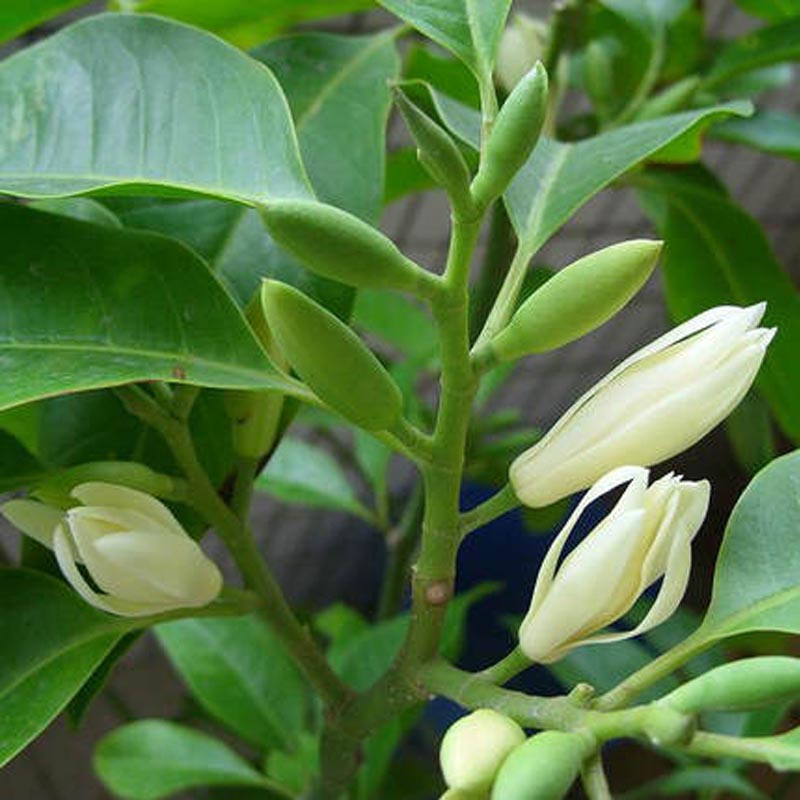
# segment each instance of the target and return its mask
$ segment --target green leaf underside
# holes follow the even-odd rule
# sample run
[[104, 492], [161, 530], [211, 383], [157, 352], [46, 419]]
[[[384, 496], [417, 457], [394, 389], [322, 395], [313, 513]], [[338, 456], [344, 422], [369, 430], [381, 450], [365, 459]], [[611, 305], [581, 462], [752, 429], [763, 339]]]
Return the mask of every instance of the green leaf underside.
[[167, 380], [230, 388], [281, 389], [292, 385], [278, 374], [254, 338], [233, 301], [200, 260], [179, 244], [151, 234], [108, 229], [6, 203], [0, 206], [0, 233], [6, 250], [0, 268], [0, 363], [6, 376], [0, 387], [0, 409], [58, 394], [145, 380]]
[[800, 634], [800, 550], [797, 546], [797, 537], [800, 530], [800, 451], [795, 451], [774, 461], [757, 475], [740, 498], [730, 518], [716, 567], [712, 600], [698, 635], [707, 639], [717, 639], [750, 631], [771, 630]]
[[490, 76], [503, 27], [511, 4], [510, 0], [378, 0], [380, 5], [404, 20], [428, 37], [458, 57], [478, 76]]
[[0, 636], [5, 644], [0, 662], [0, 765], [4, 764], [36, 737], [65, 706], [125, 631], [124, 623], [99, 612], [87, 604], [64, 583], [39, 573], [13, 569], [0, 570]]
[[588, 200], [614, 180], [696, 126], [716, 117], [732, 114], [749, 114], [749, 103], [734, 102], [709, 108], [691, 111], [626, 126], [573, 144], [543, 138], [514, 180], [505, 196], [510, 217], [524, 249], [532, 255], [546, 241]]
[[182, 620], [157, 626], [156, 632], [162, 646], [200, 704], [211, 714], [247, 740], [266, 749], [277, 745], [290, 746], [302, 726], [306, 710], [306, 688], [297, 670], [270, 630], [254, 617]]
[[130, 800], [156, 800], [187, 789], [211, 785], [242, 786], [265, 786], [265, 779], [224, 743], [208, 735], [177, 724], [161, 720], [140, 720], [117, 729], [102, 740], [95, 751], [94, 766], [102, 780], [117, 796]]
[[713, 128], [713, 136], [719, 139], [751, 147], [765, 152], [788, 157], [800, 160], [800, 117], [783, 112], [771, 111], [758, 112], [753, 118], [727, 120]]
[[311, 193], [303, 170], [287, 104], [276, 80], [266, 68], [215, 37], [183, 25], [155, 17], [124, 15], [95, 15], [4, 61], [0, 68], [0, 192], [31, 198], [95, 193], [189, 195], [220, 197], [252, 205], [276, 197], [308, 197]]

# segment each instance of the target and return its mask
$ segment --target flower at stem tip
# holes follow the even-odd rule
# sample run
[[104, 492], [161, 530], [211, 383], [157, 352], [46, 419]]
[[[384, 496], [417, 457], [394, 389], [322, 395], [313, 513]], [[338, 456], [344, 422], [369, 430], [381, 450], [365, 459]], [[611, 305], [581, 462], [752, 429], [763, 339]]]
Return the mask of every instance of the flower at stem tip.
[[[648, 485], [649, 470], [642, 467], [628, 466], [617, 468], [599, 480], [582, 499], [555, 539], [541, 565], [528, 611], [519, 630], [520, 649], [533, 661], [549, 663], [557, 660], [573, 648], [587, 644], [616, 641], [641, 634], [666, 620], [676, 609], [685, 591], [691, 567], [691, 542], [704, 520], [709, 503], [710, 487], [708, 481], [690, 482], [670, 473]], [[562, 552], [581, 515], [592, 502], [625, 483], [627, 487], [613, 508], [574, 550], [558, 565]], [[592, 635], [627, 614], [644, 590], [663, 578], [655, 600], [641, 623], [629, 631]]]
[[703, 437], [733, 410], [753, 383], [775, 329], [757, 328], [765, 310], [764, 302], [750, 307], [721, 306], [706, 311], [675, 328], [626, 359], [574, 403], [542, 439], [515, 459], [510, 469], [510, 482], [520, 502], [533, 507], [545, 506], [589, 486], [612, 468], [625, 464], [654, 465], [682, 451]]
[[[222, 587], [222, 577], [217, 567], [186, 532], [165, 505], [150, 495], [133, 489], [101, 482], [88, 482], [76, 486], [70, 494], [80, 503], [67, 511], [28, 499], [11, 500], [2, 506], [3, 515], [21, 531], [53, 550], [64, 577], [88, 603], [110, 613], [131, 617], [146, 616], [180, 608], [205, 606], [218, 595]], [[92, 581], [101, 591], [95, 591], [77, 565], [82, 564]]]

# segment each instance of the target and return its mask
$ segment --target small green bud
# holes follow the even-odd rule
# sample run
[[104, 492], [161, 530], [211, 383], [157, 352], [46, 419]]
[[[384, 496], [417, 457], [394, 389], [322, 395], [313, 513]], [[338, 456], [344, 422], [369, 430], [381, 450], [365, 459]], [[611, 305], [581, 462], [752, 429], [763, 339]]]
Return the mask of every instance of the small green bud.
[[525, 735], [521, 727], [511, 719], [490, 709], [480, 709], [454, 722], [443, 738], [440, 750], [440, 763], [446, 784], [452, 789], [479, 795], [488, 793], [496, 775], [508, 754], [525, 740]]
[[723, 711], [738, 712], [800, 698], [800, 659], [783, 656], [765, 656], [740, 660], [719, 666], [684, 684], [657, 702], [682, 712], [691, 713], [706, 711]]
[[321, 399], [352, 422], [367, 430], [380, 430], [391, 428], [399, 418], [402, 410], [402, 394], [387, 371], [355, 333], [334, 315], [291, 286], [277, 281], [267, 280], [262, 286], [262, 300], [266, 317], [280, 349], [293, 368]]
[[547, 113], [547, 101], [548, 87], [547, 74], [541, 62], [537, 63], [515, 87], [499, 111], [485, 144], [478, 173], [472, 185], [472, 193], [478, 205], [484, 206], [503, 193], [519, 169], [526, 161], [537, 142]]
[[591, 752], [593, 745], [585, 738], [577, 734], [554, 731], [546, 731], [535, 735], [519, 746], [507, 757], [497, 776], [491, 795], [492, 800], [561, 800], [569, 790], [579, 773], [584, 760]]
[[447, 191], [455, 208], [463, 214], [472, 212], [472, 202], [470, 192], [471, 175], [468, 167], [458, 147], [447, 132], [409, 99], [399, 87], [394, 87], [394, 95], [395, 101], [418, 148], [417, 155], [420, 162], [435, 181]]
[[528, 354], [545, 352], [562, 346], [582, 336], [601, 325], [620, 310], [640, 289], [652, 273], [662, 248], [662, 242], [646, 240], [633, 240], [608, 247], [584, 257], [559, 271], [520, 306], [507, 326], [489, 344], [495, 357], [500, 360], [512, 360]]
[[313, 271], [326, 277], [357, 287], [396, 289], [414, 292], [421, 289], [434, 278], [409, 259], [383, 234], [357, 217], [333, 206], [313, 201], [288, 199], [271, 201], [261, 210], [266, 227], [276, 241]]

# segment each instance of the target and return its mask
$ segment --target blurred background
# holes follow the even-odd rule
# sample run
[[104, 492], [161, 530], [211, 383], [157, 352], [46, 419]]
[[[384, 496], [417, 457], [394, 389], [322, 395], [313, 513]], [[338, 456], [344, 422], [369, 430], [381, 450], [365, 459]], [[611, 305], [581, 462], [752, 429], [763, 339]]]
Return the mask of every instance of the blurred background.
[[[171, 715], [183, 708], [182, 687], [153, 641], [149, 637], [134, 648], [117, 669], [108, 691], [98, 699], [78, 733], [62, 719], [0, 773], [0, 797], [12, 800], [98, 800], [108, 796], [91, 773], [91, 752], [98, 738], [135, 712], [137, 717]], [[294, 602], [306, 608], [322, 608], [339, 599], [367, 611], [375, 604], [382, 564], [382, 546], [375, 533], [349, 516], [285, 506], [273, 500], [261, 500], [257, 509], [257, 526], [269, 559]], [[620, 315], [580, 342], [528, 361], [493, 402], [496, 408], [518, 407], [528, 422], [545, 428], [583, 391], [623, 357], [668, 328], [658, 275]], [[761, 222], [779, 258], [797, 282], [800, 277], [800, 162], [768, 156], [734, 145], [709, 140], [704, 158], [740, 203]], [[712, 513], [698, 541], [690, 602], [700, 609], [708, 594], [714, 555], [725, 518], [747, 480], [735, 463], [725, 436], [718, 430], [668, 465], [690, 479], [709, 478], [714, 488]], [[625, 239], [652, 235], [652, 228], [627, 190], [605, 191], [586, 206], [537, 257], [537, 262], [558, 268], [589, 252]], [[423, 263], [439, 268], [447, 246], [448, 214], [442, 195], [426, 192], [388, 207], [382, 227], [406, 253]], [[514, 519], [466, 547], [461, 564], [463, 585], [508, 578], [508, 565], [512, 560], [517, 581], [528, 571], [532, 582], [536, 566], [527, 563], [543, 545], [541, 537], [527, 537], [514, 528]], [[475, 667], [506, 646], [500, 617], [525, 611], [526, 592], [510, 591], [474, 609], [466, 662]], [[758, 23], [725, 0], [706, 0], [707, 20], [713, 35], [723, 39], [741, 34]], [[324, 25], [326, 29], [356, 33], [379, 29], [390, 20], [381, 12], [370, 12]], [[769, 108], [800, 112], [800, 85], [796, 82], [763, 98]], [[3, 48], [2, 56], [43, 37], [80, 15], [71, 13]], [[620, 758], [626, 761], [622, 783], [633, 782], [648, 758], [632, 760], [623, 751]], [[540, 15], [548, 15], [550, 3], [517, 1], [513, 7]], [[389, 133], [391, 143], [406, 142], [402, 128], [394, 118]], [[400, 487], [410, 477], [401, 470], [394, 478]], [[100, 3], [81, 9], [82, 15], [101, 10]], [[480, 496], [480, 487], [473, 487], [471, 501]], [[450, 711], [441, 708], [437, 713], [443, 720]]]

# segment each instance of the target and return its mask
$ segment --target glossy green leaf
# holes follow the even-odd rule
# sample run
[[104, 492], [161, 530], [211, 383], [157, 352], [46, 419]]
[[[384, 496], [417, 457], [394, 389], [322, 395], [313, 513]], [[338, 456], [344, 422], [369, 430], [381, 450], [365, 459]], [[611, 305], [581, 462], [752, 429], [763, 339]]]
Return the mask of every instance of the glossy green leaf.
[[87, 604], [63, 582], [36, 572], [6, 569], [0, 571], [0, 639], [3, 643], [3, 657], [0, 661], [0, 765], [5, 764], [42, 731], [72, 698], [125, 631], [126, 622], [102, 613]]
[[121, 228], [121, 223], [114, 213], [101, 203], [91, 198], [83, 197], [67, 197], [34, 201], [28, 204], [33, 209], [61, 215], [83, 221], [114, 228]]
[[307, 707], [307, 692], [303, 681], [293, 663], [271, 631], [256, 617], [187, 619], [160, 625], [155, 629], [159, 640], [195, 698], [211, 715], [250, 742], [265, 748], [277, 745], [291, 745], [302, 726]]
[[426, 36], [454, 54], [482, 78], [491, 76], [496, 52], [510, 6], [510, 0], [379, 0], [380, 5], [406, 21]]
[[696, 126], [711, 118], [738, 113], [748, 113], [749, 104], [734, 103], [726, 105], [686, 112], [630, 125], [575, 143], [563, 143], [548, 139], [542, 139], [511, 185], [505, 196], [510, 217], [525, 252], [531, 255], [563, 225], [575, 211], [614, 180]]
[[201, 732], [168, 721], [151, 719], [137, 721], [118, 728], [99, 742], [94, 755], [95, 770], [103, 782], [116, 796], [129, 800], [157, 800], [188, 789], [209, 786], [269, 786], [269, 782], [223, 742]]
[[368, 9], [374, 5], [374, 0], [303, 0], [297, 3], [290, 0], [203, 0], [115, 0], [115, 5], [122, 10], [151, 13], [178, 19], [195, 26], [207, 29], [243, 48], [251, 47], [264, 41], [275, 34], [298, 24]]
[[778, 111], [762, 111], [748, 119], [727, 120], [713, 127], [713, 137], [749, 147], [769, 153], [788, 157], [800, 160], [800, 116]]
[[0, 408], [57, 394], [143, 380], [159, 379], [231, 388], [289, 389], [291, 384], [276, 372], [228, 295], [208, 271], [204, 263], [186, 249], [162, 237], [95, 226], [9, 204], [0, 205], [0, 228], [5, 250], [0, 272], [6, 302], [0, 320], [0, 353], [7, 377], [0, 389]]
[[120, 194], [204, 195], [231, 199], [250, 205], [275, 197], [306, 197], [310, 195], [286, 101], [275, 78], [263, 66], [213, 36], [165, 19], [127, 15], [99, 15], [86, 19], [3, 61], [0, 73], [0, 192], [34, 198], [109, 192]]
[[774, 461], [756, 476], [740, 498], [730, 517], [716, 567], [712, 600], [697, 636], [709, 639], [718, 639], [750, 631], [769, 630], [800, 633], [800, 551], [797, 547], [797, 532], [800, 528], [800, 451], [795, 451]]
[[800, 394], [800, 375], [796, 369], [797, 353], [800, 348], [800, 297], [775, 257], [762, 229], [753, 218], [723, 195], [682, 182], [679, 175], [651, 173], [646, 183], [668, 199], [668, 210], [662, 232], [667, 245], [663, 265], [667, 305], [675, 321], [682, 321], [710, 307], [724, 304], [749, 305], [762, 301], [767, 301], [765, 325], [778, 325], [779, 332], [769, 348], [759, 378], [758, 384], [783, 429], [795, 442], [800, 443], [800, 409], [796, 401]]
[[800, 15], [800, 0], [735, 0], [739, 6], [750, 14], [769, 20], [776, 20], [797, 15]]
[[738, 39], [727, 42], [717, 55], [705, 79], [705, 86], [710, 87], [715, 86], [738, 74], [773, 64], [800, 59], [800, 14], [756, 30]]
[[370, 512], [358, 501], [348, 480], [336, 460], [319, 447], [293, 437], [285, 437], [271, 457], [267, 466], [257, 480], [257, 487], [276, 498], [285, 502], [345, 511], [364, 518], [370, 518]]
[[0, 11], [0, 42], [13, 38], [59, 14], [71, 8], [88, 2], [88, 0], [5, 0]]

